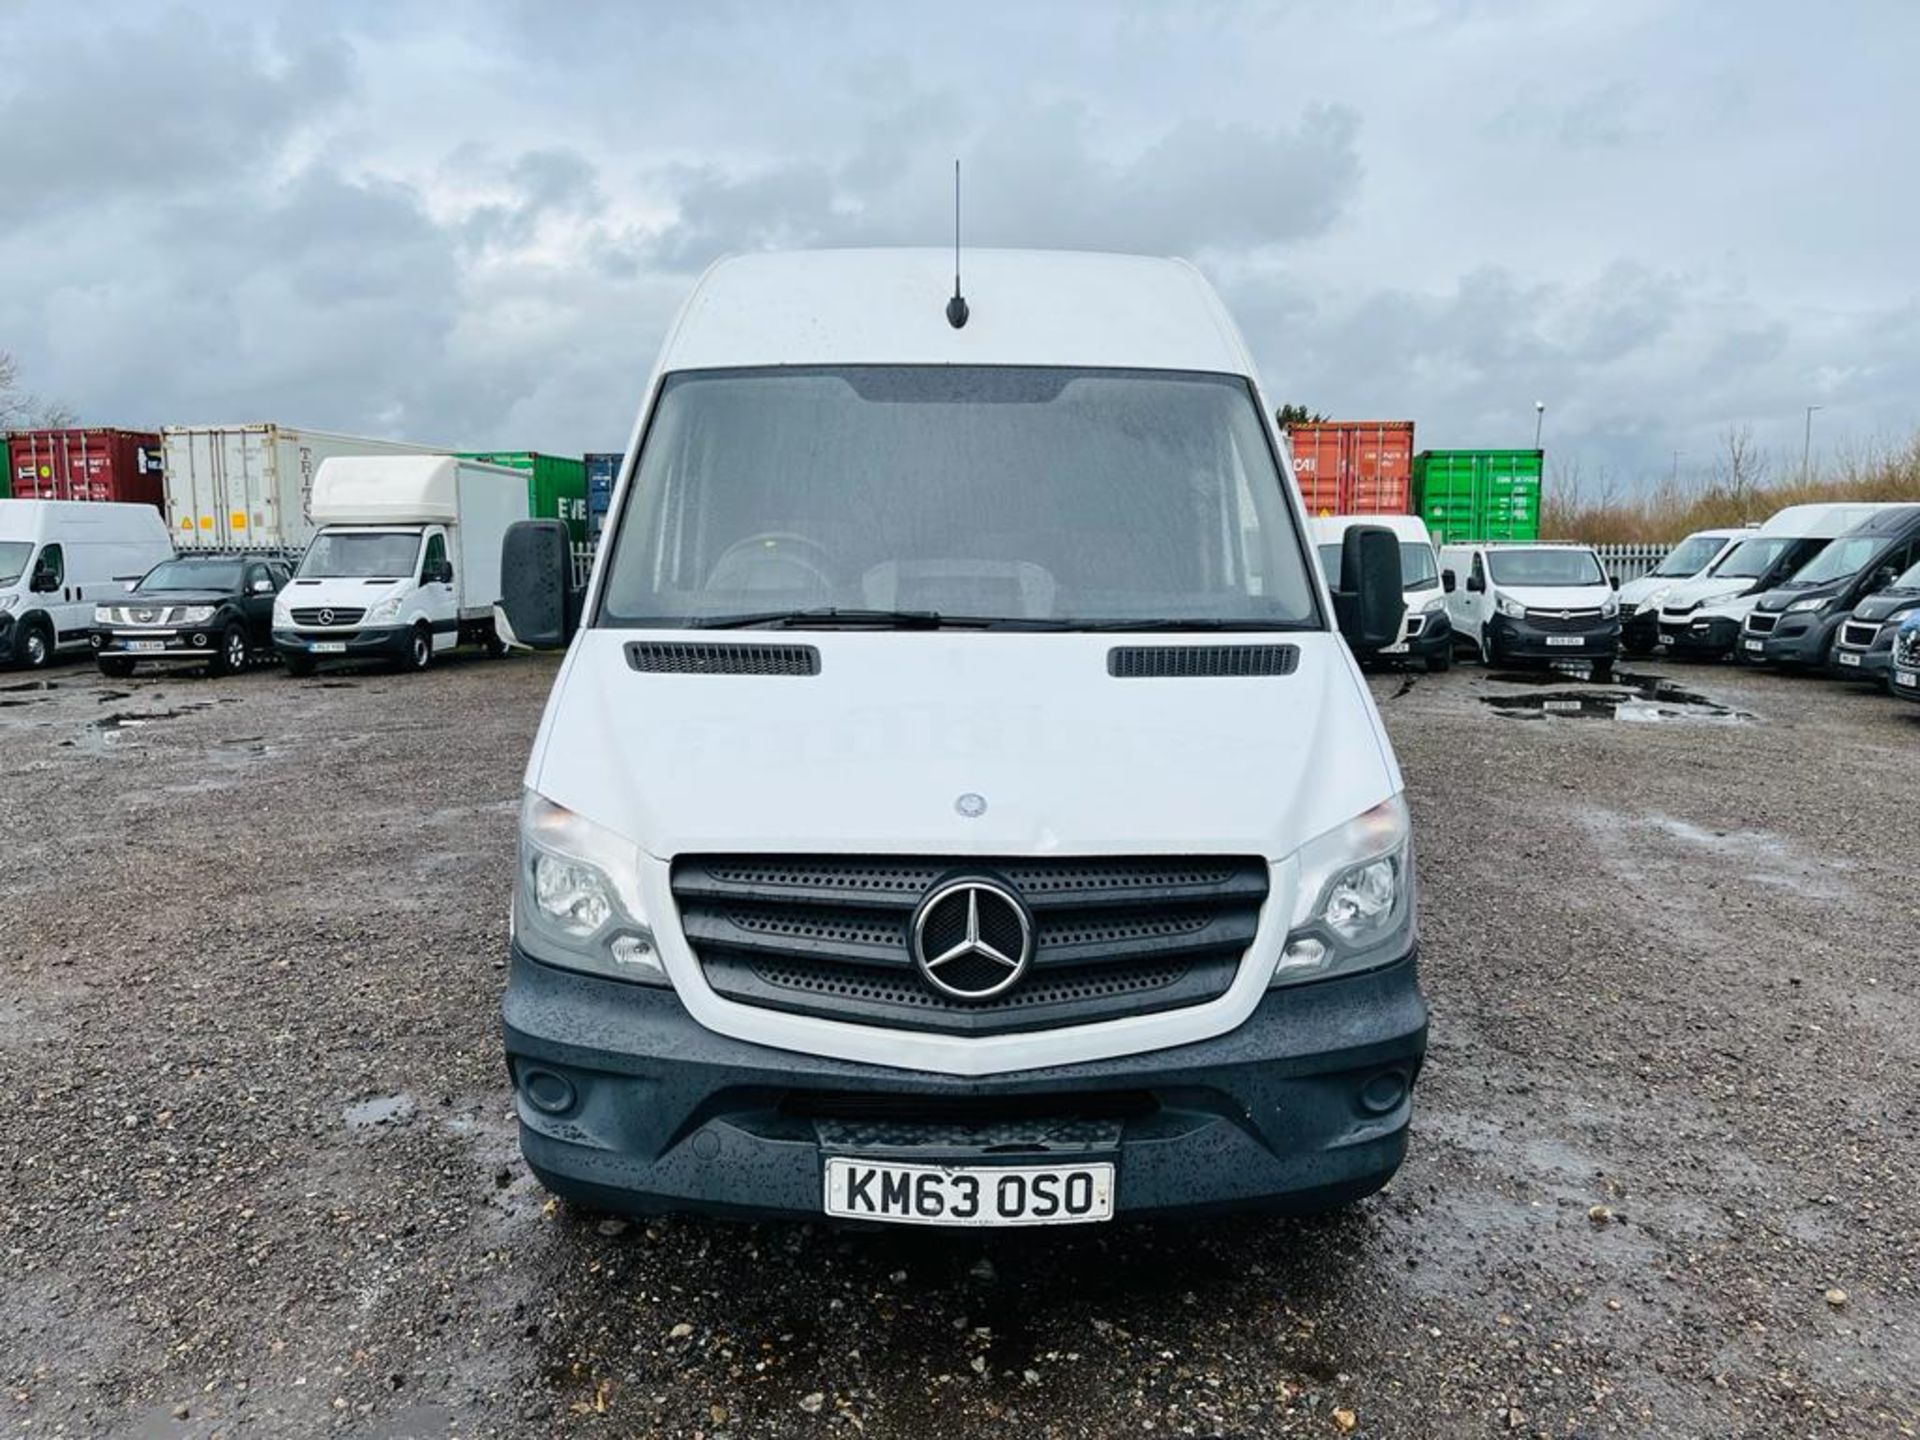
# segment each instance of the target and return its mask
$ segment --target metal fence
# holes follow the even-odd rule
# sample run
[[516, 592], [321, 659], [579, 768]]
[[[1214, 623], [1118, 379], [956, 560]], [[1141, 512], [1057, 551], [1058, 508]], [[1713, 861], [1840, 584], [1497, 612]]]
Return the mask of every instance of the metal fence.
[[1622, 583], [1645, 576], [1670, 553], [1673, 547], [1665, 544], [1602, 544], [1594, 547], [1604, 569], [1609, 576], [1617, 576]]
[[589, 578], [597, 549], [596, 545], [575, 543], [570, 546], [572, 586], [577, 590], [584, 588]]

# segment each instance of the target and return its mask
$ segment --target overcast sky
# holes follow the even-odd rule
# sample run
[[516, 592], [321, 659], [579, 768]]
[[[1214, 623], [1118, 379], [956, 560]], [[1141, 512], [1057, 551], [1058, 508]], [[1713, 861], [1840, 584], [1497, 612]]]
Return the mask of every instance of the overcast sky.
[[1346, 417], [1415, 418], [1421, 446], [1530, 443], [1539, 398], [1550, 457], [1629, 479], [1706, 467], [1726, 426], [1740, 423], [1797, 466], [1805, 405], [1816, 404], [1815, 450], [1908, 436], [1920, 423], [1920, 3], [1410, 0], [1399, 3], [826, 3], [138, 5], [0, 0], [0, 348], [14, 351], [27, 385], [98, 423], [132, 425], [264, 419], [444, 444], [578, 451], [622, 446], [658, 338], [702, 264], [729, 249], [943, 241], [953, 157], [966, 163], [970, 241], [1187, 254], [1216, 281], [1248, 336], [1270, 393]]

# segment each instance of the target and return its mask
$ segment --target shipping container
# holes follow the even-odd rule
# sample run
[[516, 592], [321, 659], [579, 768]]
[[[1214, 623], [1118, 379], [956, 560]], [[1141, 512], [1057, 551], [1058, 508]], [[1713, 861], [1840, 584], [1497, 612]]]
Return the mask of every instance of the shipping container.
[[310, 508], [313, 477], [320, 462], [333, 456], [448, 454], [444, 448], [349, 436], [268, 423], [227, 426], [167, 427], [162, 436], [167, 517], [176, 545], [182, 549], [239, 547], [302, 550], [314, 531]]
[[487, 452], [462, 452], [461, 458], [509, 467], [529, 474], [529, 511], [534, 519], [560, 519], [567, 522], [574, 544], [585, 544], [588, 538], [588, 516], [586, 470], [582, 459], [524, 451], [491, 451]]
[[624, 457], [620, 452], [597, 452], [586, 454], [583, 458], [586, 473], [588, 522], [590, 536], [597, 538], [602, 530], [610, 507], [611, 497]]
[[1288, 427], [1296, 483], [1308, 516], [1323, 517], [1356, 514], [1408, 514], [1413, 452], [1414, 423], [1410, 421], [1336, 421], [1293, 424]]
[[1529, 541], [1538, 539], [1544, 452], [1536, 449], [1459, 449], [1423, 451], [1414, 458], [1413, 489], [1415, 511], [1424, 519], [1437, 544], [1477, 541]]
[[161, 438], [156, 433], [90, 427], [14, 431], [7, 438], [9, 493], [16, 498], [144, 503], [163, 510]]

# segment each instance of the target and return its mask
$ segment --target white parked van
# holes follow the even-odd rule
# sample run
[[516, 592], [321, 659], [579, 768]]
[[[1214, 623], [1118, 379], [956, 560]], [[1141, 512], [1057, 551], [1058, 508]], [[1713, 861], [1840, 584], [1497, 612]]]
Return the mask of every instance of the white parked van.
[[1833, 541], [1894, 502], [1846, 502], [1786, 506], [1740, 540], [1699, 577], [1673, 585], [1660, 600], [1659, 639], [1670, 655], [1682, 658], [1712, 659], [1733, 654], [1745, 621], [1761, 594], [1768, 592], [1802, 568]]
[[500, 592], [500, 557], [507, 528], [529, 516], [525, 476], [519, 470], [444, 456], [335, 457], [322, 462], [313, 482], [312, 513], [318, 526], [291, 581], [275, 598], [272, 639], [290, 675], [309, 675], [321, 660], [385, 658], [409, 669], [424, 669], [435, 655], [463, 643], [482, 644], [495, 656], [505, 652], [492, 617]]
[[1456, 636], [1490, 666], [1573, 660], [1588, 662], [1596, 679], [1608, 678], [1618, 654], [1620, 637], [1619, 606], [1612, 586], [1591, 546], [1565, 543], [1474, 542], [1441, 547], [1441, 563], [1457, 582], [1446, 599]]
[[154, 506], [130, 503], [15, 499], [0, 499], [0, 662], [39, 669], [58, 652], [89, 650], [95, 604], [121, 594], [156, 564], [171, 557], [173, 551], [165, 523]]
[[[529, 758], [504, 1020], [524, 1153], [545, 1185], [602, 1207], [704, 1209], [937, 1225], [1031, 1225], [1230, 1206], [1326, 1207], [1377, 1189], [1401, 1164], [1428, 1022], [1416, 978], [1415, 882], [1403, 780], [1351, 653], [1392, 642], [1402, 607], [1398, 542], [1382, 527], [1348, 531], [1341, 593], [1325, 587], [1246, 346], [1208, 284], [1182, 262], [1084, 254], [969, 253], [959, 303], [947, 251], [851, 251], [729, 259], [704, 275], [672, 329], [646, 391], [580, 619]], [[509, 536], [502, 607], [522, 641], [567, 643], [564, 531], [536, 520]]]
[[1705, 575], [1741, 541], [1757, 533], [1757, 525], [1738, 528], [1712, 529], [1691, 533], [1663, 557], [1651, 571], [1621, 584], [1618, 591], [1622, 628], [1622, 651], [1631, 655], [1649, 655], [1659, 643], [1658, 618], [1661, 603], [1679, 583]]
[[1430, 672], [1447, 670], [1451, 663], [1454, 641], [1447, 609], [1447, 594], [1433, 541], [1423, 520], [1416, 516], [1388, 514], [1309, 518], [1309, 528], [1328, 583], [1337, 590], [1341, 586], [1340, 566], [1345, 533], [1358, 526], [1377, 526], [1391, 530], [1399, 544], [1404, 592], [1404, 614], [1395, 642], [1363, 658], [1418, 659]]

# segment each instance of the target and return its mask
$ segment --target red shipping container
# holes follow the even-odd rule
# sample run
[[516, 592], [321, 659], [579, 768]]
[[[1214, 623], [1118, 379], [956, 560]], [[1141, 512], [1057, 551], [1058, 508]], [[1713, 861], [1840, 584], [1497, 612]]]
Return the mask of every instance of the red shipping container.
[[73, 428], [14, 432], [9, 439], [9, 471], [12, 497], [20, 498], [148, 503], [164, 511], [161, 440], [159, 434], [104, 428]]
[[1295, 424], [1288, 426], [1296, 483], [1309, 516], [1410, 513], [1414, 423], [1410, 421], [1345, 421]]

